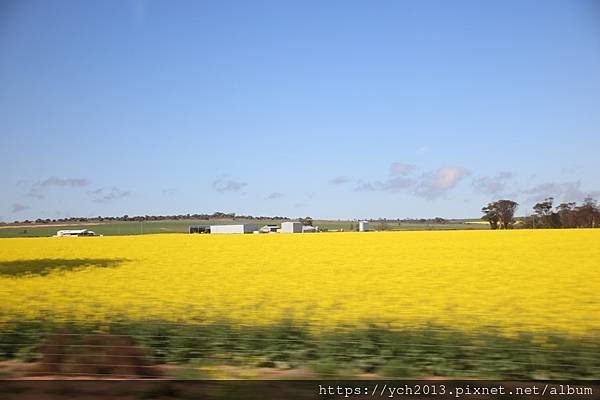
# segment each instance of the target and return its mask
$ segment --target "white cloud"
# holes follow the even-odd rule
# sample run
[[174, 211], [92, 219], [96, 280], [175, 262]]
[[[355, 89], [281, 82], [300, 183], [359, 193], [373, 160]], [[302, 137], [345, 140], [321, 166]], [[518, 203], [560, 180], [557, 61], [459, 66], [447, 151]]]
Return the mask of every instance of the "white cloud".
[[491, 195], [502, 193], [506, 190], [508, 181], [513, 177], [513, 173], [504, 171], [494, 176], [482, 176], [478, 177], [473, 180], [472, 184], [475, 190], [481, 193]]
[[22, 204], [16, 203], [12, 205], [11, 213], [17, 213], [26, 210], [30, 208], [29, 206]]
[[32, 186], [27, 196], [42, 199], [45, 197], [44, 193], [46, 189], [53, 187], [64, 188], [72, 188], [85, 187], [89, 185], [89, 181], [87, 179], [79, 178], [65, 178], [51, 177], [41, 181], [35, 182]]
[[285, 196], [284, 195], [284, 194], [278, 192], [274, 192], [270, 194], [265, 198], [268, 200], [272, 200], [280, 198]]
[[99, 203], [108, 203], [120, 199], [124, 198], [129, 197], [131, 193], [127, 191], [122, 191], [115, 187], [110, 188], [100, 188], [96, 190], [87, 192], [94, 202]]
[[461, 167], [445, 166], [447, 167], [442, 167], [435, 171], [427, 174], [423, 176], [415, 191], [415, 195], [429, 199], [433, 199], [438, 198], [446, 194], [449, 190], [453, 188], [465, 177], [471, 173], [469, 171]]
[[395, 163], [390, 168], [390, 172], [396, 172], [399, 176], [382, 181], [366, 182], [360, 181], [354, 186], [353, 190], [359, 192], [382, 191], [395, 193], [398, 192], [407, 192], [417, 196], [429, 199], [434, 199], [444, 195], [461, 181], [466, 176], [471, 172], [461, 167], [443, 167], [431, 172], [423, 174], [418, 178], [413, 178], [405, 176], [417, 168], [407, 164]]
[[548, 182], [537, 185], [529, 189], [523, 190], [524, 193], [530, 196], [527, 199], [528, 202], [537, 202], [549, 197], [553, 197], [558, 200], [567, 202], [570, 201], [581, 201], [587, 197], [596, 197], [600, 196], [600, 191], [586, 191], [581, 189], [581, 180], [576, 181], [559, 183]]
[[347, 183], [351, 181], [351, 180], [349, 177], [345, 176], [338, 176], [329, 180], [329, 184], [332, 185], [339, 185]]
[[416, 154], [418, 155], [422, 155], [426, 154], [429, 150], [429, 146], [425, 145], [424, 145], [417, 149]]
[[389, 171], [391, 175], [407, 175], [416, 170], [416, 166], [399, 162], [395, 162], [390, 165]]
[[229, 192], [237, 192], [247, 186], [247, 183], [243, 182], [237, 181], [223, 177], [212, 182], [213, 189], [220, 193]]
[[366, 182], [360, 182], [356, 184], [353, 190], [359, 192], [380, 191], [395, 192], [399, 192], [407, 189], [413, 187], [416, 183], [415, 179], [400, 177], [389, 179], [384, 181]]

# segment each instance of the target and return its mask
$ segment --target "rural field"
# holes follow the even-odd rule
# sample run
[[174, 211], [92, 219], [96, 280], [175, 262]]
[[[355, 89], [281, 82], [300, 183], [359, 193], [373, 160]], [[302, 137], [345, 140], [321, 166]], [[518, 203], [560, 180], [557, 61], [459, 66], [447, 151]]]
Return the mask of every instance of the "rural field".
[[[136, 222], [132, 221], [118, 221], [87, 223], [83, 222], [76, 224], [55, 223], [17, 224], [8, 224], [0, 225], [0, 238], [15, 237], [41, 237], [54, 236], [59, 229], [90, 229], [100, 235], [110, 236], [119, 235], [131, 235], [165, 233], [187, 233], [190, 225], [199, 224], [231, 224], [249, 222], [254, 222], [261, 226], [267, 224], [280, 224], [282, 220], [276, 220], [214, 219], [208, 220], [204, 219], [190, 219], [188, 220], [167, 220]], [[406, 231], [419, 230], [464, 230], [489, 229], [489, 223], [482, 221], [451, 220], [444, 223], [410, 222], [390, 222], [386, 224], [385, 229]], [[357, 223], [352, 221], [336, 220], [314, 220], [313, 225], [325, 230], [341, 230], [348, 231], [357, 230]], [[381, 224], [377, 222], [372, 222], [372, 229], [381, 231]]]
[[[151, 235], [75, 238], [16, 238], [0, 240], [0, 358], [34, 363], [47, 355], [38, 347], [56, 332], [75, 338], [93, 333], [129, 336], [154, 364], [185, 366], [178, 370], [179, 377], [220, 376], [225, 365], [250, 374], [257, 369], [301, 370], [322, 376], [354, 376], [362, 374], [402, 377], [433, 376], [515, 378], [600, 378], [600, 244], [600, 231], [591, 229], [561, 230], [455, 231], [341, 233], [293, 235]], [[77, 342], [62, 343], [73, 351]]]

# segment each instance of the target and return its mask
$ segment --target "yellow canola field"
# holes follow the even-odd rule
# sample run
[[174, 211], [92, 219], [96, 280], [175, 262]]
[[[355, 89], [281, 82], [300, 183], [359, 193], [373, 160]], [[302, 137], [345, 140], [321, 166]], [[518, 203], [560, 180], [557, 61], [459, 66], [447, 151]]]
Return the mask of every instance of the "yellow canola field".
[[[261, 325], [291, 320], [319, 329], [375, 323], [395, 327], [419, 327], [430, 323], [470, 332], [496, 328], [509, 335], [517, 332], [558, 333], [573, 336], [588, 334], [600, 329], [600, 230], [574, 230], [455, 231], [254, 235], [195, 235], [175, 234], [78, 238], [0, 239], [0, 322], [18, 319], [45, 319], [86, 321], [135, 320], [153, 319], [197, 323], [226, 320], [242, 325]], [[29, 270], [29, 274], [15, 273], [15, 268]], [[46, 268], [41, 274], [37, 264]]]

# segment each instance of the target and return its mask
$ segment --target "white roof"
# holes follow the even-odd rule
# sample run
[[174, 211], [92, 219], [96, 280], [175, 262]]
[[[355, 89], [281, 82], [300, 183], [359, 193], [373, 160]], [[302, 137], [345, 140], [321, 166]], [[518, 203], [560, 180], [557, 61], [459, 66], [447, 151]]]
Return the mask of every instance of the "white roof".
[[251, 226], [257, 226], [257, 224], [253, 223], [242, 223], [240, 224], [213, 224], [209, 226], [212, 227], [230, 227]]

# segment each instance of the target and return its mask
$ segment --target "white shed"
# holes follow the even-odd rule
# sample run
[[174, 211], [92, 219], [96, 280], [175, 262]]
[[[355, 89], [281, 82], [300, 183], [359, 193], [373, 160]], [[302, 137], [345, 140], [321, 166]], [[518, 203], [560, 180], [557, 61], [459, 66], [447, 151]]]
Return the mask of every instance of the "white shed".
[[369, 230], [369, 222], [367, 221], [360, 221], [359, 224], [359, 230], [360, 232], [364, 232]]
[[303, 227], [302, 223], [298, 222], [283, 222], [281, 225], [281, 233], [302, 233], [303, 231]]
[[210, 225], [210, 234], [237, 234], [252, 233], [258, 230], [258, 225], [251, 223], [244, 224], [219, 225]]
[[93, 231], [86, 229], [78, 229], [76, 230], [61, 230], [57, 231], [56, 236], [59, 237], [70, 237], [89, 236], [93, 236], [97, 235]]
[[279, 226], [277, 225], [265, 225], [259, 229], [259, 232], [262, 233], [277, 233], [279, 228]]

